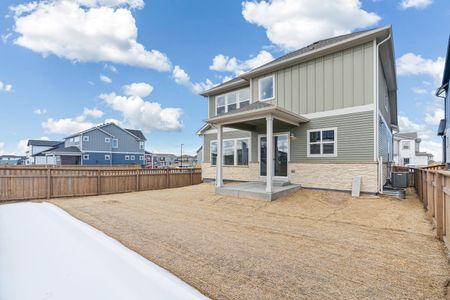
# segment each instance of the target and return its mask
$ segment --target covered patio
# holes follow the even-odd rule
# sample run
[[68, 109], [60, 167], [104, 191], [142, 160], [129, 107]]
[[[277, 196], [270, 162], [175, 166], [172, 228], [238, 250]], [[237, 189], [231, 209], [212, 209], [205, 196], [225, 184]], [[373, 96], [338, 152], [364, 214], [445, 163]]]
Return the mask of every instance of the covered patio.
[[[274, 200], [290, 192], [298, 190], [299, 186], [290, 184], [287, 178], [287, 169], [288, 157], [285, 157], [286, 171], [285, 179], [275, 178], [274, 169], [274, 151], [275, 143], [274, 132], [287, 131], [291, 128], [298, 126], [309, 121], [308, 119], [271, 104], [263, 102], [257, 102], [228, 113], [210, 118], [207, 122], [217, 129], [217, 151], [216, 174], [216, 194], [232, 195], [238, 197], [269, 200]], [[265, 154], [265, 168], [260, 182], [253, 182], [228, 186], [224, 186], [223, 181], [223, 130], [226, 127], [254, 132], [256, 131], [265, 133], [265, 151], [258, 151], [260, 156]], [[261, 157], [258, 157], [261, 170], [261, 161]], [[287, 139], [292, 138], [288, 135]]]

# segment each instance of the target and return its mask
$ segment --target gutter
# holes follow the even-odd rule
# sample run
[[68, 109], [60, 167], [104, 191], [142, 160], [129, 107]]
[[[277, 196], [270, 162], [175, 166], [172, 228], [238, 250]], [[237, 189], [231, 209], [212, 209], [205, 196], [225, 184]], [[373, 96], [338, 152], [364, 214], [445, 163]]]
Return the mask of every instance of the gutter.
[[[379, 155], [379, 115], [378, 117], [379, 111], [379, 50], [380, 46], [386, 42], [391, 39], [391, 33], [389, 33], [388, 37], [381, 41], [380, 43], [376, 44], [376, 56], [375, 57], [376, 61], [375, 74], [376, 72], [375, 83], [375, 125], [376, 131], [374, 147], [375, 145], [375, 156], [378, 163], [379, 169], [379, 185], [378, 189], [380, 194], [383, 194], [383, 184], [382, 180], [383, 170], [383, 159]], [[376, 43], [376, 39], [375, 42]]]

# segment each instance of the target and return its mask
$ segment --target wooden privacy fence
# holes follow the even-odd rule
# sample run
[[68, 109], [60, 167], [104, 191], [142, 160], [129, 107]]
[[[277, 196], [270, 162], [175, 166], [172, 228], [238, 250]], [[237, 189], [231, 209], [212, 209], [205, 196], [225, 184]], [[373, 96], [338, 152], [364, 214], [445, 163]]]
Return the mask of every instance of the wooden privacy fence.
[[447, 167], [444, 163], [443, 165], [437, 165], [416, 169], [415, 170], [415, 187], [424, 207], [427, 211], [427, 215], [435, 225], [437, 237], [445, 242], [448, 248], [449, 247], [450, 235], [450, 171], [447, 171]]
[[170, 188], [186, 186], [201, 183], [201, 169], [193, 168], [187, 169], [146, 169], [116, 168], [62, 167], [56, 168], [0, 167], [0, 201], [39, 199], [45, 199], [63, 197], [87, 196], [128, 192]]

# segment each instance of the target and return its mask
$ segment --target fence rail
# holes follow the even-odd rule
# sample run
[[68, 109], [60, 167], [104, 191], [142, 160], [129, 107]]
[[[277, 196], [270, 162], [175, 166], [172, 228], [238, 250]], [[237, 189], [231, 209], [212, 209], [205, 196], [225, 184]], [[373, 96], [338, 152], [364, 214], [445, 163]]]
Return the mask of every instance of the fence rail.
[[44, 168], [40, 167], [0, 167], [0, 201], [40, 199], [45, 199], [63, 197], [87, 196], [128, 192], [170, 188], [186, 186], [201, 183], [201, 169], [196, 168], [184, 169], [145, 169], [121, 168], [63, 167], [56, 168], [48, 167]]
[[418, 169], [415, 169], [415, 188], [424, 207], [427, 211], [427, 215], [436, 227], [436, 234], [438, 239], [445, 241], [447, 247], [449, 247], [450, 235], [450, 171], [447, 171], [447, 165], [443, 164], [444, 165], [438, 165], [430, 166]]

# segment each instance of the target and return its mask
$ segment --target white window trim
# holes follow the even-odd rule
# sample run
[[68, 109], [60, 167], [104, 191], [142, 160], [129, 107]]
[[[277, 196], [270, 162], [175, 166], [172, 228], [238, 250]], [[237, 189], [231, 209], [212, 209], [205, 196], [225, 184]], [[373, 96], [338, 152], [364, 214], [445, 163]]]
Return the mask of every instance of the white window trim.
[[[307, 130], [307, 157], [313, 158], [318, 157], [325, 157], [323, 158], [330, 157], [337, 157], [338, 150], [337, 149], [337, 138], [338, 140], [337, 131], [337, 127], [332, 127], [334, 128], [323, 128], [313, 129]], [[334, 133], [334, 153], [332, 154], [323, 154], [323, 149], [322, 132], [324, 131], [328, 131], [333, 129]], [[321, 154], [311, 154], [310, 151], [310, 132], [315, 132], [320, 130], [321, 134], [321, 140], [322, 141], [313, 143], [314, 144], [321, 144], [320, 148]], [[326, 143], [330, 143], [331, 145], [331, 142], [324, 142]]]
[[[214, 99], [215, 105], [215, 115], [217, 115], [217, 108], [220, 107], [225, 107], [225, 109], [224, 113], [228, 113], [228, 95], [234, 93], [236, 93], [236, 109], [239, 109], [240, 107], [241, 102], [245, 102], [248, 101], [250, 105], [251, 101], [251, 99], [250, 90], [249, 91], [249, 95], [248, 99], [241, 101], [240, 96], [240, 91], [245, 89], [249, 89], [249, 87], [245, 87], [245, 88], [240, 89], [230, 92], [224, 94], [216, 95]], [[222, 106], [218, 106], [217, 103], [217, 97], [222, 97], [222, 95], [225, 99], [225, 104]]]
[[83, 142], [89, 142], [89, 136], [83, 136]]
[[125, 155], [125, 160], [130, 160], [130, 156], [129, 155]]
[[118, 149], [119, 147], [119, 140], [118, 139], [112, 139], [112, 142], [115, 140], [117, 141], [117, 147], [114, 147], [113, 144], [113, 142], [112, 145], [111, 147], [114, 149]]
[[131, 155], [130, 158], [130, 160], [135, 160], [135, 155]]
[[[273, 73], [272, 75], [266, 76], [258, 79], [258, 100], [261, 101], [269, 101], [275, 99], [276, 91], [275, 76]], [[261, 99], [261, 86], [260, 81], [267, 78], [271, 77], [272, 77], [273, 87], [273, 94], [271, 98]]]
[[144, 160], [144, 156], [139, 156], [139, 160], [143, 161]]
[[[224, 139], [223, 138], [223, 142], [228, 141], [233, 141], [234, 143], [233, 148], [234, 146], [234, 161], [233, 165], [227, 165], [223, 164], [223, 166], [228, 167], [232, 166], [243, 167], [248, 167], [252, 160], [252, 156], [251, 158], [252, 153], [251, 149], [252, 149], [251, 141], [251, 137], [244, 137], [244, 138]], [[248, 146], [248, 164], [246, 165], [238, 165], [237, 162], [237, 142], [241, 140], [247, 140]], [[210, 143], [210, 164], [211, 166], [215, 166], [217, 165], [212, 165], [212, 146], [211, 148], [212, 143], [216, 142], [217, 144], [217, 140], [211, 140]], [[223, 144], [222, 147], [222, 152], [224, 152], [223, 149]], [[223, 157], [222, 158], [222, 162], [224, 162]]]
[[106, 137], [105, 139], [105, 143], [110, 143], [111, 142], [110, 138]]
[[144, 149], [145, 147], [145, 142], [141, 141], [140, 140], [139, 145], [140, 149]]
[[109, 160], [107, 161], [111, 160], [111, 158], [109, 154], [106, 154], [105, 156], [105, 160]]
[[83, 160], [89, 160], [89, 154], [83, 154]]

